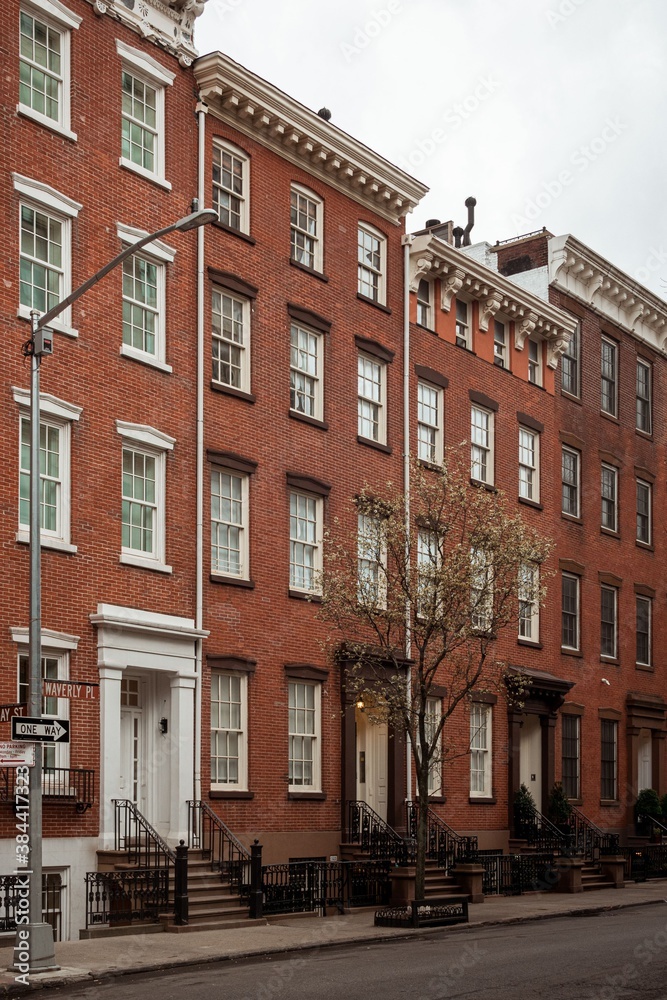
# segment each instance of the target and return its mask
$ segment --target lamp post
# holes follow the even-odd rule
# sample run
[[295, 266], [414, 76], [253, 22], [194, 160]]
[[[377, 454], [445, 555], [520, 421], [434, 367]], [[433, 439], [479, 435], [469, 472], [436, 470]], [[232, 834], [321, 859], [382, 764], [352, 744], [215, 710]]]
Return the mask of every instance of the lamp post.
[[[31, 313], [31, 338], [29, 352], [31, 356], [30, 433], [30, 575], [28, 715], [34, 718], [42, 716], [41, 629], [41, 587], [40, 418], [40, 368], [42, 356], [52, 353], [53, 341], [47, 325], [127, 258], [151, 242], [174, 231], [186, 231], [208, 224], [218, 217], [212, 208], [194, 212], [170, 225], [143, 237], [125, 249], [64, 299], [41, 316], [35, 309]], [[59, 968], [56, 964], [52, 926], [42, 920], [42, 746], [39, 742], [35, 746], [35, 765], [30, 768], [28, 837], [29, 849], [27, 868], [30, 880], [29, 923], [21, 928], [22, 937], [17, 936], [16, 948], [24, 952], [27, 939], [29, 955], [29, 972], [36, 972]], [[19, 968], [17, 953], [13, 967]]]

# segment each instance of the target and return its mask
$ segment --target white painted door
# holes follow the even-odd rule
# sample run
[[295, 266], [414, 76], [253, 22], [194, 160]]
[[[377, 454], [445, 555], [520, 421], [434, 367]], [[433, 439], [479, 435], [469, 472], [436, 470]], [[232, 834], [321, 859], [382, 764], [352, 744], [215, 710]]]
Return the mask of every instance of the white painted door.
[[364, 712], [357, 710], [356, 714], [357, 728], [357, 798], [367, 803], [383, 820], [387, 820], [387, 782], [388, 760], [388, 724], [370, 722]]
[[542, 729], [539, 716], [534, 714], [527, 714], [524, 718], [520, 733], [520, 780], [528, 789], [531, 793], [538, 811], [542, 812]]
[[640, 730], [638, 745], [638, 791], [653, 787], [652, 780], [652, 737], [651, 730], [645, 729]]
[[134, 803], [142, 814], [146, 815], [145, 784], [145, 773], [143, 765], [144, 749], [144, 727], [143, 708], [141, 702], [141, 684], [138, 678], [124, 677], [121, 683], [120, 756], [121, 770], [120, 779], [121, 797], [128, 799]]

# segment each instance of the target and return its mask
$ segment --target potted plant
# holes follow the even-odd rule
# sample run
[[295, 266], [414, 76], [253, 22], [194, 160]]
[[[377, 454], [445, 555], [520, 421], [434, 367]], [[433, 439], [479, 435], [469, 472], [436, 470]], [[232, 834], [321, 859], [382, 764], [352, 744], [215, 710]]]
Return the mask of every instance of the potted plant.
[[547, 813], [548, 818], [565, 836], [569, 836], [571, 831], [570, 824], [572, 812], [572, 807], [567, 796], [564, 791], [561, 782], [556, 782], [553, 786], [549, 795]]
[[637, 836], [651, 836], [653, 831], [653, 825], [651, 820], [655, 818], [659, 819], [662, 814], [661, 804], [659, 796], [655, 789], [641, 789], [638, 794], [634, 809], [635, 813], [635, 818], [636, 832]]
[[530, 792], [524, 784], [521, 784], [519, 791], [515, 794], [513, 806], [514, 810], [514, 821], [515, 835], [517, 838], [530, 840], [535, 826], [536, 805]]

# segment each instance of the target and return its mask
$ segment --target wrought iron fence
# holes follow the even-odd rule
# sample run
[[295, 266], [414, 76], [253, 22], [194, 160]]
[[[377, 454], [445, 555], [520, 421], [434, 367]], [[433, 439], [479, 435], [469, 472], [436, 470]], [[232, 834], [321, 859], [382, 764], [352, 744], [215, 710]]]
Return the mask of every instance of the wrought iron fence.
[[123, 871], [101, 872], [90, 872], [86, 874], [86, 927], [104, 925], [117, 926], [140, 922], [157, 922], [160, 912], [167, 912], [171, 907], [169, 896], [169, 875], [167, 867], [157, 867]]
[[531, 846], [542, 852], [560, 853], [564, 855], [571, 854], [574, 850], [574, 835], [570, 827], [561, 830], [534, 807], [530, 815], [522, 814], [515, 808], [515, 821], [514, 828], [516, 837], [525, 840]]
[[630, 881], [645, 881], [650, 878], [667, 878], [667, 844], [655, 844], [636, 848], [630, 847], [620, 848], [617, 853], [625, 857], [624, 879]]
[[[439, 868], [449, 870], [461, 862], [475, 861], [478, 849], [478, 837], [464, 837], [458, 834], [441, 819], [432, 809], [427, 808], [427, 851], [426, 856], [428, 860], [435, 860]], [[411, 840], [416, 841], [419, 821], [419, 803], [407, 801], [406, 805], [408, 834]]]
[[[91, 769], [44, 767], [42, 777], [42, 794], [44, 798], [68, 800], [75, 805], [76, 812], [83, 813], [93, 806], [95, 791], [95, 771]], [[14, 801], [14, 792], [16, 768], [1, 768], [0, 773], [0, 801]]]
[[210, 859], [213, 868], [219, 871], [224, 878], [229, 880], [231, 888], [243, 899], [248, 899], [250, 894], [250, 854], [223, 822], [210, 808], [206, 803], [199, 800], [188, 800], [188, 823], [189, 847], [201, 849], [205, 858]]
[[113, 800], [115, 808], [115, 849], [127, 852], [128, 862], [140, 868], [164, 868], [168, 870], [176, 861], [175, 853], [139, 811], [132, 801], [125, 799]]
[[262, 866], [263, 913], [270, 914], [320, 911], [324, 915], [328, 907], [335, 907], [342, 913], [344, 909], [363, 906], [386, 905], [389, 899], [391, 862], [386, 861], [369, 861], [365, 862], [301, 862]]
[[415, 853], [414, 841], [404, 839], [391, 827], [365, 802], [353, 800], [348, 802], [348, 816], [347, 841], [351, 844], [357, 844], [374, 859], [393, 861], [398, 864], [406, 864], [414, 861]]
[[553, 887], [557, 879], [557, 863], [553, 854], [507, 855], [478, 852], [477, 861], [484, 869], [482, 884], [484, 895], [516, 895], [531, 891], [545, 891]]
[[607, 855], [615, 853], [619, 846], [619, 836], [615, 834], [605, 833], [594, 824], [580, 811], [575, 807], [571, 807], [570, 825], [572, 842], [571, 846], [577, 854], [581, 854], [585, 859], [597, 861], [600, 855]]
[[[62, 936], [61, 916], [62, 912], [62, 892], [65, 887], [62, 883], [62, 877], [59, 873], [49, 872], [44, 872], [42, 876], [42, 915], [45, 922], [50, 923], [53, 928], [55, 941], [60, 941]], [[10, 932], [16, 930], [16, 918], [19, 899], [18, 886], [23, 884], [26, 876], [12, 875], [2, 875], [0, 879], [0, 932]]]

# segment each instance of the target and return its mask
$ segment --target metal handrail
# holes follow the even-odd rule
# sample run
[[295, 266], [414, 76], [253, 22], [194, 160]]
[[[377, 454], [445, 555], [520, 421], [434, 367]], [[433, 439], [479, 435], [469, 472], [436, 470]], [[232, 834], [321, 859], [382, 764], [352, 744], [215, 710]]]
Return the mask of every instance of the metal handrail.
[[[478, 848], [478, 837], [465, 837], [458, 834], [439, 816], [431, 808], [427, 806], [427, 859], [436, 861], [439, 867], [448, 871], [459, 863], [475, 860]], [[416, 841], [419, 818], [419, 802], [406, 801], [407, 827], [412, 839]]]
[[575, 850], [583, 855], [586, 859], [597, 860], [600, 854], [609, 854], [619, 847], [619, 835], [615, 834], [605, 833], [577, 808], [571, 805], [571, 814], [570, 825], [573, 830], [573, 842]]
[[564, 833], [535, 807], [532, 807], [530, 820], [525, 818], [515, 823], [515, 833], [518, 838], [526, 840], [529, 845], [534, 846], [545, 852], [558, 850], [563, 853], [571, 853], [573, 846], [573, 835]]
[[[84, 813], [93, 806], [95, 791], [95, 770], [88, 769], [44, 767], [42, 775], [42, 795], [46, 798], [62, 798], [74, 803], [77, 813]], [[14, 800], [15, 768], [1, 768], [0, 773], [0, 801], [10, 801]]]
[[131, 800], [123, 799], [114, 799], [115, 813], [115, 850], [126, 851], [130, 862], [141, 868], [167, 868], [176, 862], [176, 854], [145, 818]]
[[404, 839], [376, 812], [365, 801], [351, 800], [348, 804], [348, 819], [347, 836], [349, 844], [357, 844], [373, 858], [382, 859], [390, 859], [398, 863], [404, 864], [414, 859], [414, 842], [410, 839]]
[[243, 898], [248, 898], [250, 893], [250, 867], [251, 855], [216, 813], [202, 800], [188, 800], [188, 846], [200, 850], [209, 857], [212, 867], [220, 872], [222, 876], [228, 878], [231, 886]]

